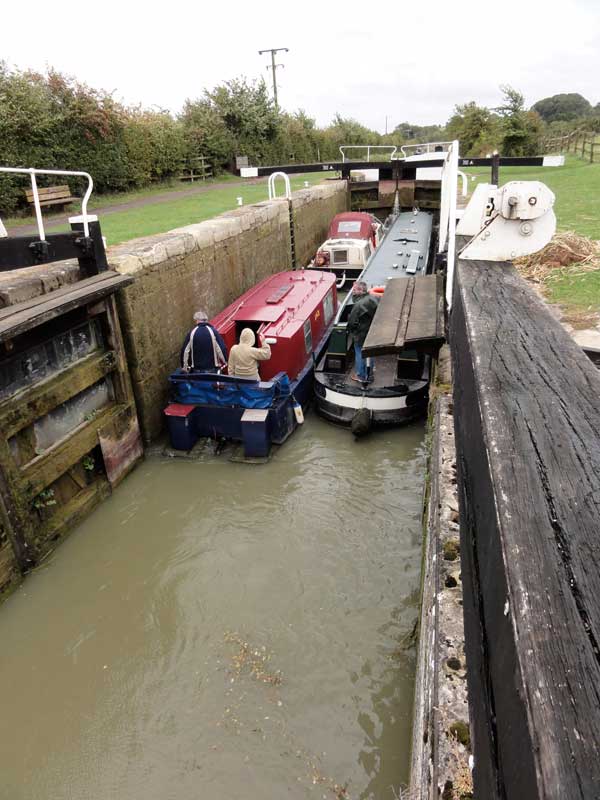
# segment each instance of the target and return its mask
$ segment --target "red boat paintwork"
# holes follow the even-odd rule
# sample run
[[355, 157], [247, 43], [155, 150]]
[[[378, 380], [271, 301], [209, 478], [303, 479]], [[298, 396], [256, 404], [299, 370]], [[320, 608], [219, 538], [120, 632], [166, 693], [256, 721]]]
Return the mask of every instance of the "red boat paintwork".
[[[336, 215], [332, 221], [328, 230], [327, 239], [343, 239], [347, 238], [356, 239], [372, 240], [375, 247], [375, 234], [373, 228], [373, 224], [376, 220], [368, 212], [345, 212]], [[359, 230], [344, 230], [344, 228], [351, 227], [346, 223], [359, 223], [360, 227]], [[356, 225], [351, 226], [356, 228]]]
[[312, 356], [313, 350], [331, 326], [337, 310], [337, 296], [334, 273], [312, 270], [290, 271], [278, 273], [265, 279], [236, 300], [211, 320], [211, 324], [221, 333], [229, 350], [236, 343], [243, 328], [250, 327], [263, 336], [276, 339], [276, 343], [271, 345], [272, 359], [259, 363], [260, 379], [268, 380], [281, 371], [286, 372], [291, 380], [295, 380]]

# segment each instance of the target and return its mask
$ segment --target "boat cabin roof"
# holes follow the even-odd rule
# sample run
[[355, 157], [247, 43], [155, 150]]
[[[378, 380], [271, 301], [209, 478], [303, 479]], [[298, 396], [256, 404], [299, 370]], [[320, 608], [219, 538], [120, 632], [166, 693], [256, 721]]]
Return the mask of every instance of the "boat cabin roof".
[[284, 337], [293, 335], [327, 294], [335, 286], [335, 274], [312, 269], [308, 271], [302, 270], [281, 272], [268, 277], [249, 290], [212, 319], [211, 323], [222, 332], [237, 323], [250, 322], [266, 323], [265, 333]]
[[358, 239], [369, 239], [372, 235], [372, 225], [374, 221], [373, 216], [365, 212], [344, 212], [335, 216], [330, 225], [326, 239], [343, 239], [347, 238]]
[[374, 253], [361, 277], [369, 286], [382, 285], [390, 278], [414, 275], [423, 275], [427, 273], [433, 217], [431, 213], [421, 211], [417, 213], [411, 212], [402, 212], [396, 217], [379, 247]]

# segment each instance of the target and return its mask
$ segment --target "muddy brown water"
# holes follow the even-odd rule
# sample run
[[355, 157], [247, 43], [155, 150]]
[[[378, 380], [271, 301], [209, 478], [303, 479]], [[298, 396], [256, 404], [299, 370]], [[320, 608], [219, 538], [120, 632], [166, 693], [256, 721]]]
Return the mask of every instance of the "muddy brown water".
[[0, 797], [13, 799], [150, 800], [305, 798], [395, 798], [407, 778], [416, 656], [408, 641], [417, 616], [421, 536], [420, 518], [425, 462], [423, 426], [378, 433], [361, 442], [312, 416], [264, 467], [239, 464], [208, 454], [198, 463], [149, 457], [0, 608]]

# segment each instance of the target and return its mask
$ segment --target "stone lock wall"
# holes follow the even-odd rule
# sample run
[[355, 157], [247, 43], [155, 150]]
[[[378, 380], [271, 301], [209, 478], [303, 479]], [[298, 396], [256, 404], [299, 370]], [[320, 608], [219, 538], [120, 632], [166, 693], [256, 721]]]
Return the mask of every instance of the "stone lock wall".
[[[192, 325], [194, 310], [205, 308], [209, 316], [214, 315], [257, 282], [273, 273], [291, 268], [290, 229], [290, 212], [288, 200], [280, 199], [240, 208], [203, 222], [110, 248], [108, 255], [111, 268], [134, 277], [135, 282], [120, 292], [120, 317], [143, 437], [147, 443], [161, 433], [163, 426], [163, 411], [167, 398], [167, 377], [178, 365], [180, 348], [185, 335]], [[345, 183], [338, 181], [295, 193], [292, 202], [296, 235], [297, 264], [306, 264], [325, 235], [332, 216], [345, 208], [346, 194]]]

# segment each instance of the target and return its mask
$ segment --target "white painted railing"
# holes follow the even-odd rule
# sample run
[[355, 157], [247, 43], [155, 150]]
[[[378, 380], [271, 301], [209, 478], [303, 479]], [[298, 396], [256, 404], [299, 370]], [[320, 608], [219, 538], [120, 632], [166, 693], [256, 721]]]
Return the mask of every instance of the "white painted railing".
[[338, 147], [344, 163], [348, 159], [346, 155], [346, 150], [354, 150], [358, 149], [363, 150], [367, 149], [367, 161], [370, 161], [370, 155], [372, 150], [390, 150], [390, 161], [394, 158], [397, 148], [396, 146], [388, 145], [346, 145]]
[[[447, 151], [439, 153], [445, 160], [442, 169], [440, 219], [438, 252], [447, 251], [446, 292], [446, 303], [450, 310], [452, 302], [454, 271], [456, 216], [457, 204], [459, 149], [459, 143], [456, 139], [450, 145]], [[463, 194], [466, 188], [466, 175], [463, 179]]]
[[269, 200], [277, 199], [277, 195], [275, 183], [276, 178], [281, 178], [284, 180], [285, 190], [285, 199], [291, 199], [291, 186], [289, 178], [287, 174], [281, 171], [279, 172], [275, 172], [268, 176], [268, 186]]
[[22, 174], [29, 175], [30, 177], [39, 236], [41, 241], [45, 241], [45, 233], [36, 179], [36, 175], [42, 175], [71, 176], [84, 177], [88, 180], [88, 185], [82, 201], [81, 214], [81, 220], [83, 223], [85, 236], [89, 237], [89, 220], [87, 210], [87, 204], [93, 189], [93, 179], [87, 172], [77, 171], [53, 170], [43, 170], [31, 168], [18, 168], [0, 167], [0, 173]]

